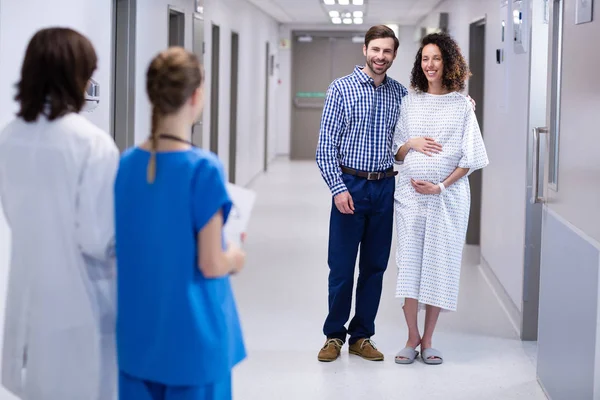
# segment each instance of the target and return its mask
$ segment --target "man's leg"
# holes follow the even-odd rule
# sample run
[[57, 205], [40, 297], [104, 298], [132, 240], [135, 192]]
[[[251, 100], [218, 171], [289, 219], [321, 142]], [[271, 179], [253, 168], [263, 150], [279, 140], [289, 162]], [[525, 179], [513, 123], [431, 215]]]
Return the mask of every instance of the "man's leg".
[[365, 212], [368, 206], [365, 202], [366, 197], [364, 191], [367, 183], [365, 179], [344, 174], [344, 181], [353, 199], [355, 209], [353, 214], [342, 214], [336, 207], [332, 199], [329, 235], [328, 264], [330, 269], [329, 278], [329, 312], [324, 325], [323, 332], [329, 338], [336, 338], [345, 342], [347, 333], [345, 326], [349, 318], [352, 301], [354, 278], [354, 273], [359, 244], [363, 235], [365, 219]]
[[330, 221], [329, 240], [328, 263], [330, 271], [328, 280], [329, 292], [328, 302], [329, 312], [324, 325], [323, 332], [328, 338], [336, 338], [346, 342], [347, 329], [345, 327], [350, 315], [354, 281], [354, 273], [358, 248], [362, 235], [365, 218], [363, 214], [358, 213], [350, 214], [341, 214], [333, 203]]
[[390, 178], [380, 181], [372, 182], [371, 189], [372, 212], [367, 216], [360, 249], [359, 275], [356, 294], [356, 313], [349, 326], [350, 346], [360, 339], [369, 338], [374, 335], [375, 331], [374, 321], [378, 310], [381, 295], [383, 276], [388, 264], [393, 232], [393, 209], [394, 179]]

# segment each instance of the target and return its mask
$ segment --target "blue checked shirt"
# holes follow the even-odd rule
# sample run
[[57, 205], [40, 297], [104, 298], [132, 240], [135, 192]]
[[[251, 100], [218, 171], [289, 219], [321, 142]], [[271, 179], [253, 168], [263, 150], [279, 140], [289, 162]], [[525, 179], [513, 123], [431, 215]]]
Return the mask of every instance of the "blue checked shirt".
[[328, 88], [322, 116], [316, 160], [322, 175], [334, 196], [347, 190], [342, 178], [341, 165], [366, 172], [384, 171], [394, 166], [394, 155], [392, 151], [393, 138], [402, 99], [407, 93], [406, 87], [386, 76], [381, 85], [375, 88], [373, 79], [363, 72], [361, 66], [356, 66], [352, 74], [335, 80]]

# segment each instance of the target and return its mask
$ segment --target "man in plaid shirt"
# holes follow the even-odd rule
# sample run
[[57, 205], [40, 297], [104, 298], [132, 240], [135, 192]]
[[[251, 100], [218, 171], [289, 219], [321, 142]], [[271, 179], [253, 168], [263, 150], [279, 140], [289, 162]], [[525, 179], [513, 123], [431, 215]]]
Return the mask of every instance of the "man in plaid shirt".
[[[366, 57], [366, 66], [356, 66], [352, 74], [335, 80], [328, 89], [322, 117], [316, 161], [333, 196], [330, 221], [328, 262], [330, 270], [329, 279], [329, 311], [323, 330], [327, 340], [317, 356], [319, 361], [334, 361], [339, 356], [341, 348], [349, 335], [350, 352], [368, 360], [381, 361], [384, 357], [371, 340], [375, 332], [374, 323], [380, 300], [383, 278], [388, 262], [392, 240], [394, 191], [395, 187], [394, 156], [392, 152], [392, 142], [402, 99], [408, 93], [405, 87], [385, 74], [396, 57], [399, 41], [388, 26], [374, 26], [366, 33], [363, 51]], [[356, 312], [347, 329], [345, 325], [350, 315], [356, 260], [360, 244], [359, 275], [356, 292]]]

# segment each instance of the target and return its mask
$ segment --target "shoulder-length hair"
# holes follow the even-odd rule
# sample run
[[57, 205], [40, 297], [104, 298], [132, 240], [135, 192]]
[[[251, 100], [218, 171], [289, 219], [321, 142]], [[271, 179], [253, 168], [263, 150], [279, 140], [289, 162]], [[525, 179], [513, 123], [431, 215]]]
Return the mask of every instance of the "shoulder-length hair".
[[465, 89], [467, 79], [470, 77], [471, 73], [458, 45], [452, 37], [445, 33], [434, 33], [426, 36], [422, 39], [421, 46], [416, 56], [411, 76], [411, 87], [418, 92], [428, 92], [429, 83], [421, 67], [423, 48], [430, 44], [436, 45], [440, 50], [442, 55], [443, 67], [442, 86], [450, 91], [455, 91], [459, 92]]
[[20, 80], [17, 84], [17, 92], [15, 99], [20, 103], [20, 109], [17, 115], [28, 122], [36, 121], [40, 114], [46, 115], [49, 120], [53, 120], [71, 112], [80, 112], [85, 102], [85, 91], [89, 80], [97, 67], [97, 56], [92, 44], [87, 38], [72, 29], [64, 28], [47, 28], [39, 31], [33, 36], [28, 45], [22, 66]]

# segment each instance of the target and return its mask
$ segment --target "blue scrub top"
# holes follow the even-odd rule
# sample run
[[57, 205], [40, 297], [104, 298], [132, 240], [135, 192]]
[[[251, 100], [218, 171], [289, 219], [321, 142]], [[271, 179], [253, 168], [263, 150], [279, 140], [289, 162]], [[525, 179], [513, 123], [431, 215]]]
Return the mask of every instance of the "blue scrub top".
[[122, 155], [115, 185], [116, 250], [118, 275], [117, 344], [119, 367], [122, 371], [137, 378], [172, 385], [204, 385], [224, 379], [231, 373], [231, 369], [246, 356], [239, 319], [229, 277], [210, 279], [204, 277], [198, 268], [197, 234], [220, 208], [226, 220], [232, 205], [226, 189], [222, 165], [214, 154], [195, 148], [186, 151], [162, 152], [156, 154], [156, 178], [154, 184], [147, 183], [146, 174], [150, 152], [135, 147]]

